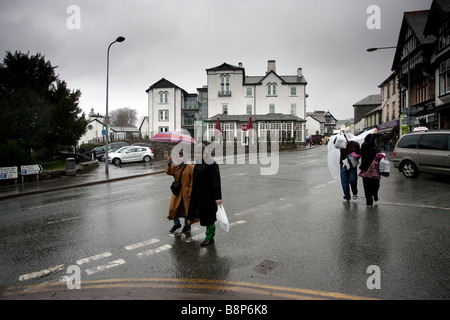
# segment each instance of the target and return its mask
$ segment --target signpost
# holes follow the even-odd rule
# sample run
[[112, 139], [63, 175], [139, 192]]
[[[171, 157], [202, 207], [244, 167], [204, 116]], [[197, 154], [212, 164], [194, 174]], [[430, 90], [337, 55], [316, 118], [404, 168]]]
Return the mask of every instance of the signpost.
[[18, 168], [16, 167], [3, 167], [1, 168], [0, 169], [0, 179], [17, 179], [18, 177]]
[[43, 167], [39, 164], [35, 164], [37, 165], [22, 165], [20, 170], [22, 177], [22, 183], [25, 175], [37, 175], [37, 180], [39, 180], [39, 174], [43, 171]]

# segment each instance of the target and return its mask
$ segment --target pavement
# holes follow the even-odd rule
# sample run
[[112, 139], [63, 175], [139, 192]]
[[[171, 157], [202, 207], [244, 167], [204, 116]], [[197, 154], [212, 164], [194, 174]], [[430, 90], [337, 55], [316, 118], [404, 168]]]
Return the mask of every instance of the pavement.
[[0, 185], [0, 200], [13, 198], [27, 195], [40, 194], [48, 192], [92, 185], [151, 175], [164, 172], [166, 160], [162, 160], [149, 163], [124, 164], [119, 166], [108, 164], [108, 174], [105, 173], [105, 163], [99, 163], [99, 166], [86, 172], [70, 176], [64, 175], [58, 178], [48, 180], [26, 181], [23, 183], [14, 183], [12, 180], [10, 185]]

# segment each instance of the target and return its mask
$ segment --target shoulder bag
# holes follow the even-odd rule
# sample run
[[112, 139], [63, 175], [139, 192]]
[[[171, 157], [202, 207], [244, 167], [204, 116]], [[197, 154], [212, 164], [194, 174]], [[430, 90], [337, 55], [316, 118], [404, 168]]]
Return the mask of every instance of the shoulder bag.
[[178, 195], [181, 189], [181, 180], [183, 172], [186, 166], [186, 164], [185, 164], [180, 175], [179, 181], [175, 180], [172, 183], [170, 187], [170, 188], [172, 192], [175, 196], [179, 196]]

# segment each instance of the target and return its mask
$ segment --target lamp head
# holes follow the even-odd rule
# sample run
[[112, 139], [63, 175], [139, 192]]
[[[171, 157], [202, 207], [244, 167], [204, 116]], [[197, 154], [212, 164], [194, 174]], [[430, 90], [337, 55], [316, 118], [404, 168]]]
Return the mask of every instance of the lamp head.
[[120, 36], [118, 37], [117, 37], [116, 41], [118, 42], [122, 42], [126, 39], [124, 37]]
[[367, 52], [371, 52], [376, 51], [379, 49], [377, 48], [369, 48], [368, 47]]

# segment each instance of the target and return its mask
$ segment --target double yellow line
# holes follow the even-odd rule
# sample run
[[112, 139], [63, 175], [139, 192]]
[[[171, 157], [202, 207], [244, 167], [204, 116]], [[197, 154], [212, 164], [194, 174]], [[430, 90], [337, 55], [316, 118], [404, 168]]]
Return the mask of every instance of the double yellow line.
[[[89, 292], [84, 292], [84, 290], [105, 290], [105, 296], [112, 296], [113, 292], [110, 290], [117, 289], [172, 289], [192, 289], [213, 291], [217, 291], [216, 296], [225, 295], [223, 292], [249, 295], [249, 299], [256, 300], [259, 298], [270, 299], [309, 300], [340, 299], [347, 300], [372, 300], [372, 298], [357, 296], [334, 292], [329, 292], [297, 288], [241, 282], [219, 280], [199, 279], [181, 278], [177, 279], [167, 278], [125, 278], [123, 279], [112, 279], [85, 281], [81, 282], [81, 290], [75, 289], [70, 290], [70, 295], [83, 297], [83, 294], [89, 295]], [[21, 296], [25, 299], [39, 293], [60, 292], [68, 289], [65, 282], [48, 282], [36, 285], [29, 285], [21, 287], [9, 287], [4, 295], [4, 298]], [[153, 299], [150, 293], [148, 299]], [[232, 296], [225, 296], [232, 299]]]

